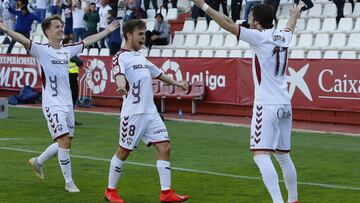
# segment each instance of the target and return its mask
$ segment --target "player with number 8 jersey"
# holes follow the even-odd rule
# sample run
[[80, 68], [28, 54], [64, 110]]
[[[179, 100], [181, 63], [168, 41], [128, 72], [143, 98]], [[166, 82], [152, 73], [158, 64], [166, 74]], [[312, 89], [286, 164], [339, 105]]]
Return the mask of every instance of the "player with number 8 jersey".
[[[152, 79], [156, 78], [162, 81], [179, 87], [185, 90], [189, 87], [186, 82], [178, 82], [160, 71], [161, 70], [145, 58], [139, 51], [145, 42], [145, 35], [146, 23], [140, 20], [130, 20], [123, 24], [123, 33], [125, 41], [125, 45], [113, 58], [113, 73], [117, 87], [117, 93], [123, 96], [121, 115], [120, 129], [119, 148], [111, 160], [109, 171], [108, 186], [103, 197], [108, 201], [116, 203], [122, 203], [126, 202], [117, 194], [116, 188], [122, 174], [123, 163], [127, 158], [132, 150], [137, 146], [140, 139], [148, 146], [154, 145], [157, 150], [157, 159], [156, 166], [159, 174], [161, 187], [160, 198], [160, 202], [184, 202], [190, 197], [186, 195], [179, 195], [171, 188], [170, 153], [170, 143], [168, 133], [164, 123], [160, 117], [153, 100]], [[129, 87], [128, 91], [126, 86]]]

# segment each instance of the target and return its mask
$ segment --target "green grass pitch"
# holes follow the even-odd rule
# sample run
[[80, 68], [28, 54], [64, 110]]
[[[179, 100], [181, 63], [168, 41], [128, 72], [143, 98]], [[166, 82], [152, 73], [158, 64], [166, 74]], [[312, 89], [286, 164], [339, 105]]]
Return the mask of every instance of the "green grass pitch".
[[[103, 193], [107, 185], [109, 161], [117, 148], [119, 135], [118, 131], [119, 121], [116, 116], [112, 116], [83, 113], [76, 113], [77, 119], [85, 124], [77, 128], [71, 151], [72, 159], [73, 177], [81, 192], [76, 194], [65, 193], [63, 179], [56, 158], [51, 159], [44, 165], [45, 180], [38, 180], [27, 164], [27, 160], [45, 149], [51, 142], [51, 137], [46, 126], [46, 122], [40, 109], [15, 108], [9, 107], [9, 119], [0, 119], [0, 202], [14, 202], [19, 203], [26, 202], [37, 203], [48, 202], [74, 203], [83, 202], [104, 202]], [[259, 171], [254, 163], [249, 150], [249, 128], [244, 128], [170, 121], [166, 121], [172, 144], [171, 160], [173, 188], [180, 193], [191, 195], [190, 203], [266, 203], [271, 202], [270, 196], [260, 178]], [[326, 202], [353, 203], [360, 202], [360, 137], [294, 132], [292, 139], [292, 158], [297, 168], [299, 185], [299, 202], [328, 203]], [[151, 203], [159, 202], [159, 182], [155, 164], [155, 148], [141, 145], [131, 155], [124, 167], [122, 178], [118, 185], [122, 197], [129, 203]], [[287, 198], [284, 182], [280, 182], [284, 199]], [[282, 175], [276, 163], [279, 177], [282, 181]], [[19, 139], [3, 139], [5, 138], [21, 138]]]

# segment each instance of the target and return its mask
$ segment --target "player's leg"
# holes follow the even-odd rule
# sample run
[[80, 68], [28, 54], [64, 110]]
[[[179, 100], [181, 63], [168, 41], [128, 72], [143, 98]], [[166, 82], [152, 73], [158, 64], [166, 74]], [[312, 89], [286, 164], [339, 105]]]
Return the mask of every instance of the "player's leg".
[[161, 202], [183, 202], [190, 198], [186, 195], [180, 195], [176, 194], [174, 190], [171, 189], [171, 179], [170, 156], [171, 146], [168, 135], [167, 130], [160, 116], [156, 113], [157, 114], [149, 114], [148, 116], [150, 121], [144, 135], [143, 140], [148, 146], [152, 144], [156, 147], [157, 151], [157, 160], [156, 164], [159, 176], [161, 188], [160, 199]]
[[251, 130], [250, 149], [253, 153], [253, 158], [260, 171], [264, 183], [267, 189], [271, 196], [274, 203], [283, 203], [283, 200], [278, 180], [278, 176], [275, 168], [271, 160], [270, 153], [274, 151], [278, 135], [277, 121], [276, 112], [274, 113], [274, 105], [254, 105], [253, 112], [253, 116], [251, 124]]
[[119, 148], [116, 153], [112, 158], [110, 162], [109, 172], [108, 181], [108, 186], [106, 192], [105, 190], [104, 198], [109, 201], [112, 202], [119, 203], [123, 203], [124, 201], [117, 193], [117, 192], [116, 188], [122, 174], [123, 168], [123, 162], [126, 160], [130, 153], [130, 150], [129, 150], [119, 147]]
[[53, 138], [58, 144], [58, 154], [57, 152], [58, 157], [59, 165], [65, 180], [65, 190], [69, 192], [81, 192], [74, 183], [72, 176], [72, 168], [70, 156], [71, 140], [74, 134], [74, 114], [72, 105], [67, 106], [59, 106], [47, 108], [45, 109], [46, 115], [50, 124], [52, 134]]
[[112, 158], [110, 164], [108, 182], [108, 186], [103, 197], [110, 202], [121, 203], [125, 201], [117, 194], [116, 188], [119, 181], [121, 177], [123, 168], [122, 167], [123, 163], [137, 144], [143, 133], [144, 126], [146, 126], [146, 121], [143, 115], [135, 115], [131, 116], [121, 117], [120, 128], [119, 148], [116, 153]]
[[48, 160], [56, 155], [58, 151], [58, 143], [56, 142], [47, 147], [48, 148], [44, 151], [43, 151], [41, 155], [37, 157], [32, 157], [28, 162], [31, 166], [32, 167], [34, 172], [40, 179], [44, 179], [44, 175], [42, 169], [43, 164]]
[[280, 121], [280, 132], [278, 144], [276, 148], [276, 151], [274, 155], [282, 170], [284, 180], [288, 193], [288, 202], [291, 203], [297, 202], [298, 198], [297, 187], [297, 174], [296, 169], [290, 155], [291, 141], [291, 134], [292, 118], [291, 114], [292, 114], [290, 105], [285, 105], [283, 109], [284, 109], [282, 118]]

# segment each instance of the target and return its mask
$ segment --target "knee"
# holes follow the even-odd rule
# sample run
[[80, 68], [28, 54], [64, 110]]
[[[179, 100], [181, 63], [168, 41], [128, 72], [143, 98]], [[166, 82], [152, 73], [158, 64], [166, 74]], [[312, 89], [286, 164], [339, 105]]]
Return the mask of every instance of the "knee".
[[72, 148], [71, 147], [71, 140], [69, 134], [66, 135], [61, 137], [57, 139], [58, 144], [59, 148], [68, 149]]
[[123, 149], [124, 148], [119, 147], [119, 148], [116, 153], [117, 158], [118, 158], [123, 161], [125, 161], [129, 155], [131, 151]]
[[161, 152], [159, 153], [165, 154], [169, 154], [171, 150], [171, 146], [170, 142], [166, 142], [161, 146], [159, 151]]

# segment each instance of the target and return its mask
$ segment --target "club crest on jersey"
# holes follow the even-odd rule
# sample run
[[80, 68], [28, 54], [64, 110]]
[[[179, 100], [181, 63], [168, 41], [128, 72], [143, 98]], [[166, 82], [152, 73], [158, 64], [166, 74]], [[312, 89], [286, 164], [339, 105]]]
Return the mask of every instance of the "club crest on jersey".
[[62, 132], [63, 129], [62, 124], [59, 124], [57, 127], [58, 131]]

